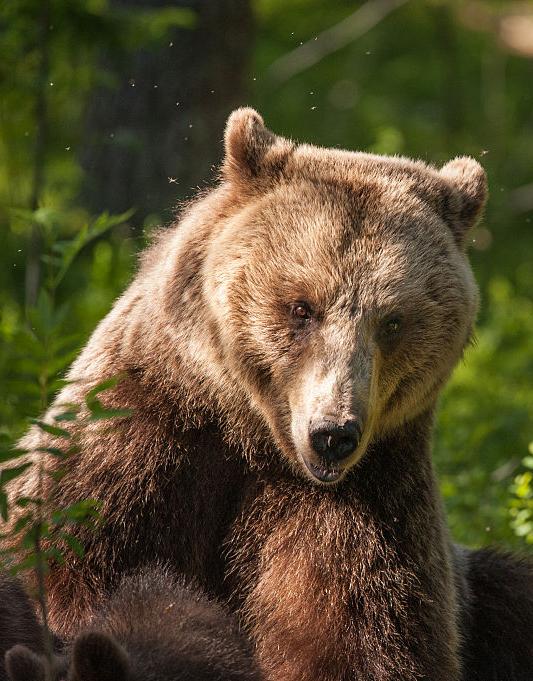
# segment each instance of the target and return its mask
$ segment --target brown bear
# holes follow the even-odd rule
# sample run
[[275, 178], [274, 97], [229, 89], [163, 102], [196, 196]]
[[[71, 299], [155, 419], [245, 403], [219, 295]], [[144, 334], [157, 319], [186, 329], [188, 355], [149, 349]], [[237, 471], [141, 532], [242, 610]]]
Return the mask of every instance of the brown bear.
[[[161, 234], [143, 257], [136, 278], [95, 332], [67, 375], [69, 380], [45, 418], [50, 421], [64, 403], [82, 403], [87, 390], [107, 377], [120, 375], [124, 378], [107, 395], [106, 406], [131, 408], [132, 415], [112, 424], [89, 419], [83, 411], [71, 429], [81, 451], [70, 458], [66, 474], [46, 490], [55, 508], [89, 497], [100, 498], [103, 523], [96, 533], [77, 528], [87, 555], [50, 568], [50, 619], [63, 636], [73, 635], [73, 623], [87, 622], [122, 574], [149, 560], [161, 560], [231, 605], [252, 638], [268, 681], [458, 681], [465, 659], [464, 679], [473, 678], [486, 663], [499, 681], [533, 679], [533, 643], [531, 570], [502, 593], [514, 595], [523, 608], [510, 619], [505, 615], [511, 604], [496, 602], [489, 622], [483, 622], [484, 581], [478, 585], [472, 555], [452, 550], [431, 460], [431, 437], [437, 396], [471, 338], [479, 297], [465, 251], [469, 234], [486, 200], [486, 174], [475, 160], [459, 157], [439, 169], [417, 161], [296, 144], [269, 131], [256, 111], [240, 108], [228, 120], [220, 184], [191, 204], [174, 227]], [[524, 651], [475, 647], [488, 630], [497, 631], [509, 625]], [[20, 444], [30, 450], [62, 443], [34, 427]], [[36, 493], [37, 479], [31, 468], [11, 485], [11, 495]]]
[[196, 587], [176, 581], [169, 570], [159, 566], [141, 570], [123, 579], [116, 591], [91, 623], [90, 628], [80, 633], [59, 659], [54, 660], [55, 667], [52, 671], [45, 658], [20, 644], [7, 652], [6, 661], [9, 681], [53, 681], [67, 677], [71, 681], [184, 681], [260, 681], [261, 677], [249, 646], [231, 617], [219, 604], [209, 599]]

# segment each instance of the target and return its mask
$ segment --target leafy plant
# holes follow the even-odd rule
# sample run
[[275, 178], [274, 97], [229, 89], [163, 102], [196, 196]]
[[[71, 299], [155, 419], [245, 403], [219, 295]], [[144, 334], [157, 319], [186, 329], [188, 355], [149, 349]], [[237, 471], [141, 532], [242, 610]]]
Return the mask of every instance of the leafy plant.
[[511, 487], [512, 496], [509, 503], [509, 510], [511, 518], [511, 526], [517, 536], [521, 538], [528, 544], [533, 544], [533, 441], [529, 445], [529, 455], [524, 458], [522, 462], [524, 470], [515, 477]]
[[519, 543], [515, 525], [509, 523], [509, 486], [520, 466], [521, 454], [527, 447], [530, 437], [533, 414], [533, 357], [524, 351], [533, 335], [533, 302], [517, 292], [507, 279], [495, 278], [489, 283], [487, 300], [483, 301], [486, 312], [478, 329], [476, 342], [467, 350], [463, 361], [457, 368], [441, 399], [435, 448], [435, 454], [450, 522], [455, 538], [467, 544], [501, 543], [508, 544]]
[[[23, 448], [11, 449], [4, 433], [5, 446], [0, 454], [0, 517], [7, 524], [16, 509], [16, 519], [7, 531], [1, 534], [0, 560], [14, 573], [32, 569], [36, 575], [37, 594], [44, 626], [47, 656], [52, 655], [52, 641], [48, 626], [45, 579], [50, 561], [64, 563], [65, 551], [71, 551], [81, 558], [85, 549], [71, 530], [73, 525], [93, 528], [98, 521], [98, 500], [84, 498], [65, 508], [52, 508], [44, 490], [65, 474], [65, 465], [50, 471], [47, 464], [51, 456], [65, 462], [79, 451], [76, 442], [69, 429], [69, 424], [78, 418], [93, 420], [112, 419], [128, 416], [129, 411], [105, 408], [99, 398], [100, 394], [116, 385], [121, 377], [114, 377], [95, 386], [86, 394], [84, 407], [87, 416], [81, 415], [81, 405], [65, 404], [63, 410], [50, 420], [30, 419], [32, 425], [63, 444], [28, 450]], [[14, 337], [21, 339], [24, 352], [30, 351], [29, 355], [15, 363], [17, 374], [24, 365], [26, 382], [33, 387], [38, 398], [39, 412], [44, 413], [51, 395], [62, 383], [59, 376], [72, 357], [73, 349], [72, 339], [62, 335], [62, 325], [69, 312], [69, 302], [56, 305], [57, 290], [80, 252], [90, 243], [127, 219], [131, 212], [116, 216], [102, 215], [90, 222], [71, 239], [57, 240], [57, 214], [40, 209], [39, 211], [17, 211], [17, 217], [40, 225], [47, 251], [42, 257], [45, 268], [36, 306], [27, 310], [28, 324], [23, 325]], [[37, 494], [29, 496], [21, 495], [8, 500], [6, 485], [27, 472], [32, 467], [31, 474], [37, 476]], [[35, 386], [30, 382], [33, 376]]]

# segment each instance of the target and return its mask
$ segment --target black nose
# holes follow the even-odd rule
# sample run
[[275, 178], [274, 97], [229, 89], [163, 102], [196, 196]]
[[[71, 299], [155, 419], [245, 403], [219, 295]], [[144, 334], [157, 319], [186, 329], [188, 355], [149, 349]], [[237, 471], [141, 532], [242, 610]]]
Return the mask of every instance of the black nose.
[[361, 429], [357, 420], [349, 420], [342, 425], [336, 424], [329, 421], [318, 424], [310, 430], [311, 445], [320, 458], [329, 463], [335, 463], [340, 461], [352, 453], [357, 447], [361, 438]]

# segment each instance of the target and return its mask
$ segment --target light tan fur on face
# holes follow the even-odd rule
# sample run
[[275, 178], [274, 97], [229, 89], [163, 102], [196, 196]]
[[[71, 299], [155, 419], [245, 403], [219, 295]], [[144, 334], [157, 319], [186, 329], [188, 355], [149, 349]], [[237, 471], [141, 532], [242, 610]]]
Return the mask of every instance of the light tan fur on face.
[[[472, 159], [457, 159], [438, 171], [419, 162], [398, 158], [390, 159], [366, 154], [318, 149], [307, 145], [297, 146], [264, 130], [255, 112], [241, 111], [229, 120], [227, 138], [227, 178], [233, 182], [240, 162], [247, 170], [238, 176], [248, 192], [245, 206], [214, 239], [205, 266], [205, 292], [225, 348], [225, 361], [252, 394], [254, 407], [265, 419], [277, 443], [289, 462], [316, 459], [309, 442], [309, 424], [324, 417], [341, 422], [355, 416], [363, 424], [363, 436], [355, 452], [342, 463], [345, 474], [364, 454], [369, 442], [390, 432], [431, 405], [467, 343], [477, 309], [477, 291], [464, 251], [465, 235], [479, 213], [485, 197], [484, 173]], [[304, 344], [296, 342], [288, 332], [287, 308], [295, 301], [304, 300], [315, 306], [319, 317]], [[401, 314], [404, 327], [397, 347], [384, 351], [377, 340], [379, 325], [388, 314]], [[254, 364], [243, 361], [249, 355]]]

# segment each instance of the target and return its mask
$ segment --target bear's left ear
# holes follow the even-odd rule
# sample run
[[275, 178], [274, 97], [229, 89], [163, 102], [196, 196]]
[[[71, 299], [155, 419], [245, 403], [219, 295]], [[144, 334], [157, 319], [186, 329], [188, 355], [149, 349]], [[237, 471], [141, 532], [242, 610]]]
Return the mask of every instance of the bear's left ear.
[[274, 176], [282, 170], [289, 154], [294, 146], [290, 141], [276, 135], [265, 127], [262, 117], [252, 108], [240, 108], [233, 112], [228, 119], [225, 132], [225, 156], [222, 168], [223, 175], [226, 179], [238, 182], [245, 182], [264, 177]]
[[443, 208], [443, 217], [448, 224], [459, 246], [465, 247], [467, 234], [480, 217], [486, 202], [488, 191], [486, 174], [480, 163], [469, 157], [459, 157], [447, 163], [440, 171], [440, 175], [445, 178], [450, 188], [450, 194]]

